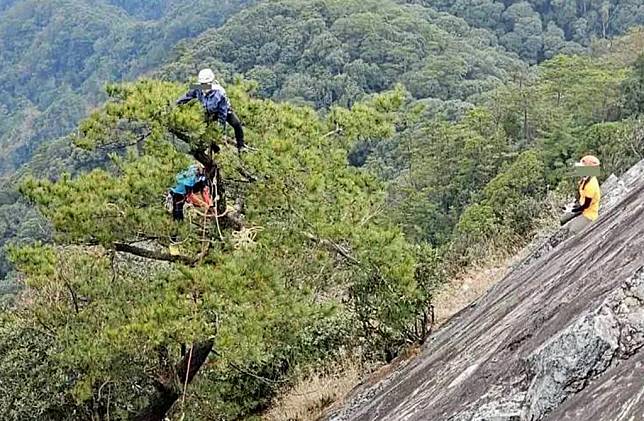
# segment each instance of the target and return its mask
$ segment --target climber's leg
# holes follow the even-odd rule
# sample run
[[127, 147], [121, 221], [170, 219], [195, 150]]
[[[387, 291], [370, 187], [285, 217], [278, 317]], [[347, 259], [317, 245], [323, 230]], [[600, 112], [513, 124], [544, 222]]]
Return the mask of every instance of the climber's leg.
[[183, 211], [185, 200], [185, 196], [180, 194], [174, 193], [173, 191], [172, 195], [173, 207], [173, 213], [172, 213], [174, 221], [184, 221], [184, 215]]
[[234, 130], [237, 147], [238, 149], [242, 149], [244, 146], [244, 134], [241, 122], [234, 112], [230, 110], [227, 116], [226, 122], [232, 126]]
[[580, 214], [579, 216], [571, 220], [567, 225], [570, 231], [574, 234], [578, 234], [588, 227], [592, 222], [591, 220]]

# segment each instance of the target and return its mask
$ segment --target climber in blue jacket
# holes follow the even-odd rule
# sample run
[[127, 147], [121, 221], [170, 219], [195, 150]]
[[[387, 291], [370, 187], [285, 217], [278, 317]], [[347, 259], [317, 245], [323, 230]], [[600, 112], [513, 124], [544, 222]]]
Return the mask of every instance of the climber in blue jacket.
[[202, 69], [198, 75], [198, 80], [200, 87], [192, 89], [176, 101], [177, 105], [185, 104], [195, 99], [197, 99], [202, 105], [206, 114], [206, 118], [207, 122], [216, 121], [225, 126], [226, 123], [230, 124], [234, 130], [238, 151], [243, 152], [246, 148], [244, 142], [244, 133], [241, 122], [234, 112], [231, 105], [225, 90], [215, 79], [214, 72], [210, 69]]

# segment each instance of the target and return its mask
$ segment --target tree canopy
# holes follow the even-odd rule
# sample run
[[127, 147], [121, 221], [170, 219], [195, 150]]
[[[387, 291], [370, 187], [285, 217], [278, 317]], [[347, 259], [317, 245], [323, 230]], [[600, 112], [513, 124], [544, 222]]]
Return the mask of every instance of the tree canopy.
[[644, 25], [644, 8], [639, 0], [613, 0], [599, 1], [577, 0], [567, 1], [553, 0], [531, 0], [515, 2], [488, 0], [425, 0], [421, 3], [465, 19], [471, 26], [492, 30], [499, 38], [499, 42], [511, 51], [518, 53], [525, 60], [531, 63], [536, 63], [553, 57], [558, 54], [578, 54], [587, 51], [595, 39], [606, 39], [625, 34], [630, 28]]
[[[417, 251], [383, 215], [383, 189], [374, 177], [346, 165], [347, 155], [358, 133], [384, 137], [392, 133], [390, 114], [402, 104], [400, 93], [395, 91], [349, 110], [337, 108], [324, 120], [313, 109], [248, 98], [243, 84], [229, 89], [238, 113], [246, 122], [249, 141], [259, 150], [240, 161], [218, 132], [210, 132], [196, 107], [163, 111], [167, 100], [180, 94], [181, 86], [144, 80], [134, 84], [109, 87], [110, 101], [81, 124], [75, 143], [89, 150], [117, 143], [131, 145], [128, 155], [114, 157], [113, 170], [98, 169], [75, 177], [65, 176], [56, 181], [28, 178], [20, 188], [53, 225], [53, 244], [15, 247], [11, 253], [28, 286], [16, 312], [7, 313], [8, 337], [22, 354], [6, 353], [0, 363], [10, 379], [29, 370], [39, 370], [45, 378], [33, 377], [29, 385], [4, 383], [3, 419], [73, 418], [111, 413], [118, 418], [159, 412], [158, 405], [170, 407], [183, 392], [186, 402], [173, 408], [201, 419], [217, 416], [238, 417], [263, 409], [281, 383], [288, 383], [297, 371], [326, 360], [359, 343], [372, 353], [390, 352], [418, 334], [409, 329], [426, 307], [426, 278], [416, 274]], [[228, 205], [217, 223], [197, 217], [177, 228], [159, 201], [175, 173], [190, 161], [184, 152], [201, 148], [204, 136], [216, 136], [225, 147], [217, 158], [224, 188], [219, 193]], [[177, 229], [182, 233], [181, 259], [174, 259], [154, 248], [168, 244], [168, 236]], [[24, 400], [18, 389], [46, 383], [47, 399]], [[183, 388], [207, 360], [193, 395]], [[49, 341], [29, 349], [30, 335], [46, 335]], [[43, 359], [34, 354], [44, 349], [57, 350]], [[159, 263], [141, 262], [142, 257], [158, 259]], [[243, 200], [243, 212], [231, 205]], [[10, 336], [15, 330], [25, 333], [19, 337]], [[172, 133], [188, 141], [183, 144]], [[181, 354], [182, 343], [189, 349]]]
[[504, 51], [490, 31], [472, 28], [462, 19], [418, 5], [404, 5], [393, 1], [284, 0], [263, 3], [245, 10], [231, 18], [222, 28], [207, 31], [181, 49], [181, 55], [160, 72], [164, 77], [181, 80], [192, 77], [201, 66], [213, 66], [224, 78], [240, 73], [260, 83], [260, 93], [267, 97], [304, 103], [319, 107], [328, 107], [334, 104], [352, 105], [361, 95], [390, 89], [397, 83], [403, 83], [415, 98], [437, 98], [443, 100], [468, 100], [499, 85], [524, 65], [517, 57]]

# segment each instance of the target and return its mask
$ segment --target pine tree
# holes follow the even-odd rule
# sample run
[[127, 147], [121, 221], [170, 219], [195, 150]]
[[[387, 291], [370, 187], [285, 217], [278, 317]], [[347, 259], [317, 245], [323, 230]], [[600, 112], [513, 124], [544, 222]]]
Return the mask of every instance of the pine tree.
[[[155, 420], [172, 408], [210, 418], [217, 412], [233, 417], [263, 408], [277, 388], [292, 377], [294, 368], [329, 359], [361, 337], [376, 351], [391, 352], [403, 342], [418, 313], [425, 309], [424, 291], [415, 279], [415, 254], [398, 229], [387, 222], [382, 185], [371, 176], [347, 165], [347, 152], [361, 138], [392, 133], [390, 113], [401, 104], [401, 93], [396, 91], [355, 106], [353, 110], [335, 109], [323, 120], [310, 108], [251, 99], [247, 93], [255, 85], [241, 84], [228, 89], [236, 111], [246, 124], [247, 139], [258, 151], [238, 157], [225, 132], [204, 123], [199, 104], [178, 108], [167, 105], [183, 91], [179, 85], [148, 80], [108, 87], [110, 102], [81, 124], [74, 144], [94, 150], [128, 144], [128, 154], [113, 156], [114, 170], [98, 169], [76, 177], [66, 176], [55, 182], [30, 178], [20, 189], [53, 224], [55, 243], [12, 249], [12, 257], [25, 277], [27, 306], [11, 316], [14, 326], [29, 326], [49, 340], [47, 362], [63, 376], [44, 383], [58, 388], [47, 411], [72, 407], [76, 413]], [[221, 217], [208, 220], [198, 217], [177, 227], [163, 208], [161, 200], [175, 173], [194, 159], [206, 160], [217, 169]], [[169, 236], [179, 231], [183, 240], [179, 257], [165, 252]], [[212, 158], [206, 150], [213, 139], [223, 148]], [[197, 379], [198, 398], [184, 387]]]

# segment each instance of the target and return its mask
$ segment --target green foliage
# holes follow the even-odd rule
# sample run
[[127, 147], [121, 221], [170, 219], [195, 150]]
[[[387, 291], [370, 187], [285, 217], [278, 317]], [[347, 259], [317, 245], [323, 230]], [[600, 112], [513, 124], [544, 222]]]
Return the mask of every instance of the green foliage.
[[582, 156], [590, 153], [602, 157], [602, 165], [603, 179], [612, 173], [620, 174], [626, 171], [640, 160], [644, 151], [644, 121], [632, 119], [618, 122], [601, 123], [590, 126], [580, 133], [580, 141], [577, 147], [577, 155]]
[[637, 116], [644, 115], [644, 54], [642, 52], [634, 64], [632, 72], [628, 78], [622, 82], [623, 111], [626, 116]]
[[642, 157], [642, 122], [634, 118], [620, 120], [625, 95], [637, 94], [637, 83], [629, 93], [620, 87], [627, 83], [633, 50], [643, 41], [642, 33], [636, 31], [615, 43], [620, 47], [596, 57], [559, 55], [524, 74], [515, 81], [486, 94], [484, 104], [465, 113], [456, 122], [425, 120], [427, 101], [406, 104], [396, 123], [400, 129], [393, 138], [370, 142], [366, 166], [389, 181], [389, 211], [404, 229], [408, 237], [416, 242], [425, 242], [449, 250], [445, 257], [447, 266], [462, 267], [475, 262], [483, 262], [495, 253], [501, 255], [514, 251], [529, 240], [539, 224], [549, 216], [545, 201], [548, 190], [560, 189], [574, 195], [574, 182], [570, 176], [570, 165], [586, 154], [593, 153], [602, 159], [604, 178], [611, 173], [621, 174]]
[[[606, 172], [620, 173], [642, 157], [640, 58], [643, 32], [631, 31], [625, 38], [588, 47], [591, 36], [622, 32], [638, 14], [630, 2], [579, 5], [524, 2], [507, 5], [492, 1], [425, 2], [463, 17], [465, 21], [423, 6], [386, 2], [284, 0], [259, 4], [177, 50], [178, 60], [161, 71], [167, 78], [189, 78], [200, 65], [211, 65], [227, 78], [238, 72], [258, 80], [226, 86], [236, 112], [244, 122], [247, 142], [258, 151], [238, 156], [226, 131], [204, 122], [199, 104], [177, 108], [170, 105], [188, 86], [150, 80], [107, 86], [108, 102], [82, 122], [73, 135], [36, 150], [35, 157], [0, 195], [0, 233], [20, 271], [0, 285], [0, 294], [20, 292], [12, 301], [2, 297], [0, 412], [0, 419], [53, 419], [128, 418], [154, 400], [156, 385], [181, 358], [180, 345], [215, 339], [215, 351], [187, 391], [175, 380], [170, 387], [187, 398], [181, 409], [189, 419], [251, 419], [265, 409], [280, 388], [297, 382], [297, 375], [330, 363], [348, 349], [359, 349], [371, 358], [391, 359], [407, 342], [423, 340], [431, 320], [432, 297], [452, 272], [527, 243], [544, 213], [548, 189], [571, 184], [565, 169], [583, 153], [598, 154]], [[24, 156], [35, 151], [30, 139], [59, 135], [61, 127], [84, 114], [96, 95], [104, 81], [133, 76], [163, 60], [172, 42], [198, 33], [244, 3], [232, 1], [217, 9], [197, 0], [183, 8], [175, 1], [124, 2], [115, 0], [71, 10], [75, 2], [54, 2], [39, 9], [31, 3], [0, 3], [0, 33], [9, 46], [0, 53], [5, 65], [31, 66], [41, 85], [36, 89], [11, 70], [0, 75], [0, 89], [11, 88], [0, 108], [0, 131], [14, 141], [6, 156]], [[192, 160], [186, 155], [206, 148], [214, 141], [223, 147], [218, 156], [227, 203], [243, 202], [243, 230], [214, 226], [192, 218], [177, 226], [160, 203], [175, 174]], [[180, 234], [182, 255], [200, 258], [194, 266], [155, 262], [114, 251], [119, 243], [134, 244], [162, 255], [173, 234]], [[47, 33], [74, 26], [44, 51], [35, 48], [38, 28]], [[549, 59], [531, 70], [501, 48], [499, 42], [531, 63]], [[15, 196], [17, 186], [37, 211]], [[563, 55], [592, 48], [594, 56]], [[250, 93], [291, 102], [252, 99]], [[59, 54], [65, 48], [78, 54]], [[313, 107], [326, 108], [322, 116]]]
[[86, 416], [86, 413], [79, 413], [73, 402], [67, 399], [65, 391], [69, 386], [70, 376], [55, 364], [52, 357], [56, 352], [55, 344], [41, 326], [23, 323], [12, 316], [0, 314], [0, 336], [3, 340], [0, 344], [0, 369], [3, 373], [0, 385], [0, 418], [9, 421], [48, 419], [71, 420]]
[[467, 207], [462, 214], [456, 227], [456, 234], [464, 247], [468, 247], [475, 244], [479, 245], [484, 244], [498, 236], [499, 220], [495, 214], [494, 209], [490, 206], [476, 203]]
[[166, 66], [162, 73], [165, 77], [182, 80], [193, 76], [194, 69], [207, 64], [213, 66], [223, 77], [230, 78], [235, 72], [257, 79], [260, 85], [259, 92], [268, 97], [326, 108], [333, 105], [352, 106], [361, 95], [390, 89], [398, 82], [403, 83], [415, 98], [469, 99], [496, 86], [523, 64], [499, 49], [494, 35], [485, 30], [471, 30], [464, 21], [419, 5], [406, 5], [391, 1], [323, 0], [317, 1], [283, 0], [261, 3], [234, 16], [221, 28], [206, 32], [184, 51], [179, 60]]
[[454, 232], [454, 259], [461, 264], [484, 262], [495, 252], [513, 251], [528, 241], [545, 209], [546, 182], [544, 165], [535, 151], [527, 151], [520, 155], [513, 164], [503, 171], [487, 184], [482, 192], [480, 201], [470, 206], [462, 213]]
[[632, 27], [640, 25], [644, 22], [644, 13], [638, 0], [618, 0], [596, 1], [574, 0], [569, 1], [531, 0], [512, 2], [492, 0], [424, 0], [424, 4], [463, 18], [472, 26], [490, 29], [500, 37], [501, 44], [532, 64], [559, 54], [576, 54], [584, 52], [594, 39], [615, 37], [625, 33]]
[[495, 215], [503, 226], [515, 235], [522, 236], [527, 236], [533, 228], [533, 223], [541, 213], [546, 190], [544, 165], [535, 151], [530, 151], [522, 153], [511, 166], [489, 182], [483, 191], [483, 204], [488, 206], [493, 210]]
[[574, 115], [587, 120], [576, 121], [576, 123], [586, 123], [590, 121], [604, 121], [616, 114], [617, 100], [619, 93], [619, 85], [625, 76], [624, 69], [614, 67], [609, 64], [599, 62], [588, 57], [578, 56], [557, 56], [551, 60], [545, 62], [541, 67], [540, 84], [539, 88], [555, 107], [555, 111], [559, 109], [574, 111]]
[[482, 109], [473, 109], [459, 124], [439, 123], [422, 125], [416, 130], [398, 137], [393, 153], [402, 157], [396, 166], [400, 165], [392, 185], [392, 205], [397, 209], [393, 216], [402, 223], [408, 235], [418, 241], [427, 241], [436, 246], [443, 245], [451, 239], [451, 232], [461, 213], [473, 198], [497, 173], [505, 158], [507, 144], [502, 134], [492, 121], [490, 113]]

